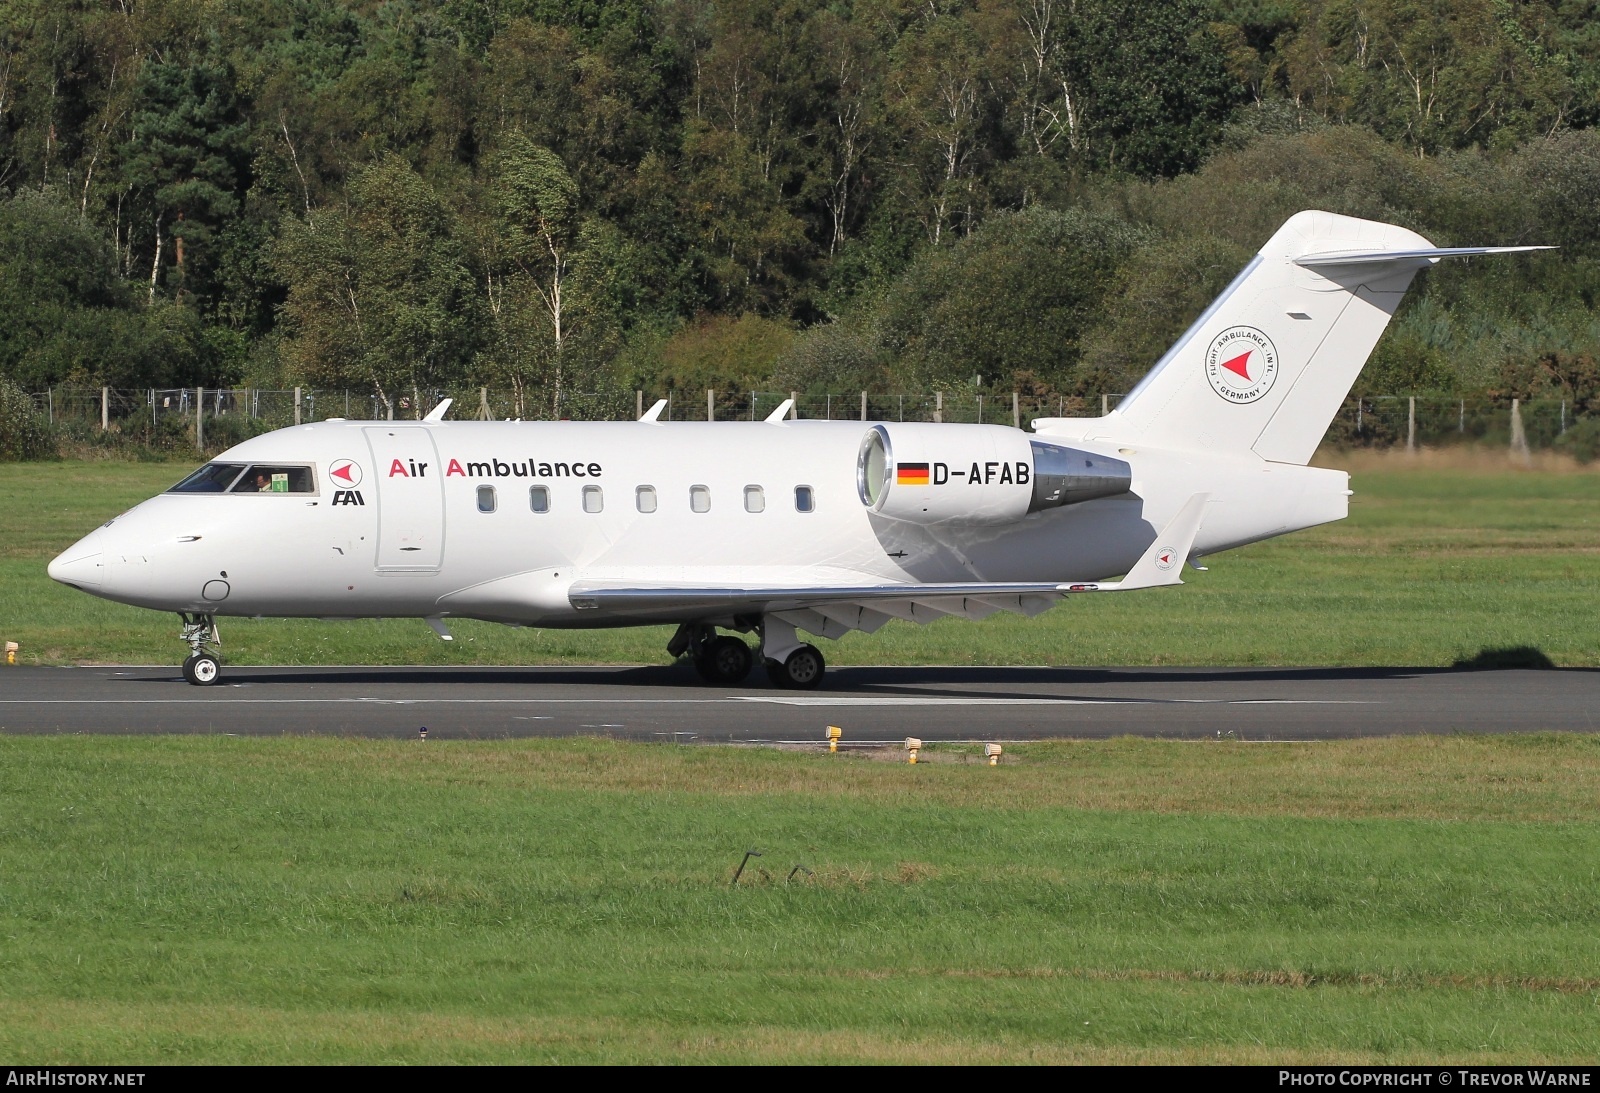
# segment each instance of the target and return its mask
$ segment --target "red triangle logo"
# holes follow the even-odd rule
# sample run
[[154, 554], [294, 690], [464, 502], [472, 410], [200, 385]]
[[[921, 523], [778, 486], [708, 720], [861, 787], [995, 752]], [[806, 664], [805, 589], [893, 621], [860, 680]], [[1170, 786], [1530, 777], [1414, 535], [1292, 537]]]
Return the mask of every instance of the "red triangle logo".
[[347, 481], [350, 481], [352, 477], [352, 465], [348, 463], [334, 468], [330, 472], [331, 476]]
[[1246, 366], [1248, 358], [1253, 351], [1246, 351], [1245, 353], [1229, 360], [1221, 362], [1220, 367], [1233, 372], [1248, 381], [1251, 377]]

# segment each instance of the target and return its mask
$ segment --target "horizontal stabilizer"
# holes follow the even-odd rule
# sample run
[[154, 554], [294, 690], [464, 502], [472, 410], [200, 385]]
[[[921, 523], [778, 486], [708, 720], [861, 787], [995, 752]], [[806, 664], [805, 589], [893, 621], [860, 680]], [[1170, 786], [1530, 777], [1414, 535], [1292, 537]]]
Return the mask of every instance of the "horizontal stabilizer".
[[1306, 254], [1294, 260], [1297, 265], [1304, 267], [1317, 267], [1363, 265], [1389, 262], [1422, 261], [1432, 263], [1444, 258], [1477, 256], [1529, 252], [1556, 249], [1550, 246], [1498, 246], [1492, 247], [1432, 248], [1405, 250], [1350, 252], [1326, 252]]

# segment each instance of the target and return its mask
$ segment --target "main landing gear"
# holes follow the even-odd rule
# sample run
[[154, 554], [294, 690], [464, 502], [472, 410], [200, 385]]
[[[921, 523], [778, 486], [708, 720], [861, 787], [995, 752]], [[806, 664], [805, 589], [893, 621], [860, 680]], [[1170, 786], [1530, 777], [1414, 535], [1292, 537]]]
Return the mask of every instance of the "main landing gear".
[[220, 676], [220, 638], [213, 615], [190, 613], [179, 613], [183, 624], [179, 637], [190, 646], [191, 654], [184, 662], [182, 668], [184, 677], [191, 685], [206, 686], [214, 684]]
[[[730, 635], [718, 635], [714, 626], [702, 623], [685, 623], [680, 626], [666, 648], [673, 657], [689, 654], [700, 677], [711, 686], [730, 686], [740, 683], [750, 674], [755, 662], [754, 652], [743, 639]], [[770, 686], [791, 689], [813, 689], [821, 684], [826, 668], [824, 657], [816, 647], [798, 641], [793, 626], [768, 615], [750, 629], [759, 629], [762, 636], [761, 653]]]

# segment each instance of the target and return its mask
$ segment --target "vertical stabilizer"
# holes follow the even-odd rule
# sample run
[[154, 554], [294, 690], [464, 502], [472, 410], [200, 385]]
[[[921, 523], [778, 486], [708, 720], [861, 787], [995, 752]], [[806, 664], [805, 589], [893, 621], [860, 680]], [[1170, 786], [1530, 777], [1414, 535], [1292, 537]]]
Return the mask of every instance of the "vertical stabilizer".
[[[1426, 239], [1404, 228], [1324, 212], [1305, 211], [1289, 219], [1223, 293], [1111, 414], [1096, 423], [1100, 434], [1120, 441], [1189, 450], [1253, 452], [1266, 460], [1304, 465], [1309, 461], [1417, 271], [1455, 252], [1436, 250]], [[1049, 421], [1040, 421], [1040, 431], [1051, 432]]]

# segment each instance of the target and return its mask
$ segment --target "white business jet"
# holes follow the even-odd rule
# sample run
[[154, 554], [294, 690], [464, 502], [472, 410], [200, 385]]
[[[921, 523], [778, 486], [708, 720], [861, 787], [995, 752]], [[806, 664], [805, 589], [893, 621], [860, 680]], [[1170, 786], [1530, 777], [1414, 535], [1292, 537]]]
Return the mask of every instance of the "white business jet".
[[1348, 475], [1306, 466], [1416, 272], [1444, 258], [1543, 249], [1531, 247], [1440, 248], [1400, 227], [1309, 210], [1292, 217], [1121, 403], [1105, 417], [1036, 419], [1033, 434], [997, 425], [792, 421], [787, 402], [762, 423], [662, 423], [660, 402], [637, 422], [473, 422], [444, 420], [445, 405], [420, 422], [327, 421], [275, 431], [235, 446], [167, 491], [103, 525], [50, 562], [51, 578], [107, 599], [181, 615], [188, 682], [205, 686], [219, 679], [218, 616], [422, 617], [447, 641], [449, 619], [472, 618], [522, 626], [589, 628], [678, 623], [667, 652], [690, 655], [707, 682], [738, 683], [760, 657], [775, 686], [810, 689], [824, 678], [824, 655], [797, 632], [831, 638], [900, 621], [1042, 612], [1068, 596], [1178, 585], [1184, 562], [1346, 516]]

